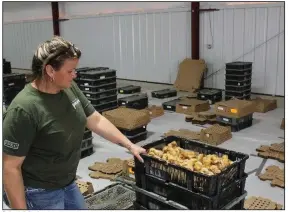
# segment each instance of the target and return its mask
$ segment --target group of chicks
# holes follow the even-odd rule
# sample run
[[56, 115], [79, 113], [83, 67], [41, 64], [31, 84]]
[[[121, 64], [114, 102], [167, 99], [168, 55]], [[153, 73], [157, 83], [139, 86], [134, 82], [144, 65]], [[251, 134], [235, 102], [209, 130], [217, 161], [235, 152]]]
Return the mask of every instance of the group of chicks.
[[170, 163], [181, 166], [190, 170], [211, 176], [211, 175], [215, 175], [220, 173], [230, 165], [234, 162], [228, 158], [228, 155], [222, 155], [222, 157], [218, 157], [217, 155], [213, 154], [206, 155], [196, 152], [183, 149], [177, 146], [177, 143], [174, 141], [165, 146], [162, 150], [158, 150], [154, 148], [149, 148], [148, 155], [159, 159], [164, 160]]

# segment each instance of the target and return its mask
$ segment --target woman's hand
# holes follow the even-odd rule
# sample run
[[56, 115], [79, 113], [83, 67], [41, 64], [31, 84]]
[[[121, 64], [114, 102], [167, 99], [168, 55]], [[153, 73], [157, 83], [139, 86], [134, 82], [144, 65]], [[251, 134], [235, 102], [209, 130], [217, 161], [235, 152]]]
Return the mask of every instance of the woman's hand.
[[129, 151], [137, 158], [138, 158], [139, 161], [143, 163], [144, 162], [140, 155], [142, 153], [146, 153], [146, 150], [143, 148], [135, 144], [131, 144], [129, 148]]

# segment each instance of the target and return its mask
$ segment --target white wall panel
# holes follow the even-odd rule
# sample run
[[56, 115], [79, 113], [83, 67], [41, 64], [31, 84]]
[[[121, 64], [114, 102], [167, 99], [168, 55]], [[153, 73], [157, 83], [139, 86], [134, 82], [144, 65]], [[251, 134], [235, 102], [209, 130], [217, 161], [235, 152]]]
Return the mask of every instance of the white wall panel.
[[36, 2], [38, 1], [32, 2], [12, 2], [4, 1], [3, 4], [3, 22], [6, 23], [12, 22], [27, 21], [45, 19], [52, 19], [51, 3], [49, 2]]
[[7, 24], [3, 24], [3, 57], [9, 61], [11, 61], [12, 68], [30, 69], [33, 55], [38, 45], [42, 42], [46, 40], [51, 38], [53, 34], [53, 29], [51, 21], [46, 21], [42, 22], [30, 22]]
[[65, 2], [65, 12], [68, 17], [73, 17], [102, 14], [111, 14], [120, 13], [137, 12], [147, 10], [163, 10], [173, 8], [177, 8], [188, 7], [190, 6], [190, 2], [148, 2], [144, 1], [146, 2]]
[[[208, 65], [208, 71], [207, 76], [212, 75], [205, 80], [205, 86], [224, 89], [224, 85], [225, 63], [236, 61], [249, 61], [253, 62], [252, 86], [252, 92], [276, 95], [284, 95], [284, 7], [279, 5], [256, 7], [251, 8], [247, 5], [246, 7], [230, 8], [222, 8], [218, 11], [201, 13], [200, 48], [200, 57], [205, 59]], [[207, 48], [208, 44], [212, 45], [211, 49]], [[218, 71], [218, 74], [211, 74]]]
[[[79, 46], [83, 53], [83, 57], [80, 62], [80, 66], [107, 66], [116, 69], [118, 78], [166, 83], [173, 83], [176, 78], [178, 64], [185, 58], [191, 56], [191, 44], [190, 39], [191, 35], [190, 24], [190, 14], [187, 9], [175, 11], [166, 11], [155, 13], [146, 13], [121, 15], [99, 16], [87, 18], [73, 19], [61, 23], [61, 34]], [[77, 35], [73, 33], [77, 29], [82, 35]]]

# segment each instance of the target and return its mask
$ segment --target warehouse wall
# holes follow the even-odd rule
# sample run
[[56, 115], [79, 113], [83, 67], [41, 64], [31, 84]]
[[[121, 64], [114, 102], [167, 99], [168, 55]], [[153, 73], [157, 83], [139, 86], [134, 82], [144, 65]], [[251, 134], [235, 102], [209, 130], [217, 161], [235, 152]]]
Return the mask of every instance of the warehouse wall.
[[[60, 8], [61, 16], [70, 18], [69, 21], [61, 22], [61, 35], [73, 41], [83, 50], [83, 56], [80, 66], [108, 66], [118, 70], [118, 77], [122, 78], [167, 83], [173, 83], [177, 74], [177, 67], [180, 61], [191, 55], [190, 6], [190, 2], [132, 2], [124, 2], [120, 3], [112, 2], [60, 2]], [[284, 95], [284, 4], [280, 3], [260, 4], [253, 4], [247, 2], [243, 5], [228, 5], [232, 2], [201, 2], [201, 8], [219, 8], [220, 11], [201, 13], [200, 56], [205, 59], [208, 64], [209, 70], [208, 75], [219, 70], [219, 72], [206, 80], [206, 87], [224, 88], [224, 63], [236, 60], [253, 61], [253, 72], [252, 87], [254, 92], [280, 95]], [[27, 5], [19, 7], [4, 7], [4, 56], [12, 60], [12, 67], [23, 68], [30, 68], [29, 56], [35, 49], [38, 43], [51, 37], [53, 31], [50, 13], [51, 12], [50, 3], [44, 2], [39, 2], [36, 9], [30, 5], [31, 11]], [[10, 23], [13, 16], [13, 21], [26, 20], [22, 23]], [[35, 11], [45, 10], [49, 12], [39, 14]], [[34, 21], [29, 19], [39, 19], [42, 21]], [[16, 14], [16, 9], [23, 12]], [[76, 35], [76, 29], [80, 34]]]
[[[89, 18], [74, 19], [61, 23], [61, 32], [63, 36], [74, 41], [83, 51], [83, 57], [80, 66], [108, 66], [117, 70], [117, 76], [120, 78], [167, 83], [173, 83], [176, 79], [178, 63], [182, 60], [191, 55], [191, 50], [190, 39], [191, 35], [190, 22], [190, 15], [186, 9], [173, 9], [159, 12], [138, 14], [121, 14], [101, 16]], [[72, 33], [76, 29], [80, 34]]]
[[50, 39], [53, 34], [53, 27], [51, 19], [51, 9], [50, 2], [3, 2], [3, 58], [4, 58], [11, 62], [12, 68], [30, 69], [33, 55], [35, 50], [39, 44], [45, 40]]
[[[200, 36], [201, 40], [200, 45], [201, 57], [205, 59], [208, 65], [209, 70], [207, 76], [211, 75], [213, 72], [220, 71], [215, 75], [213, 75], [207, 79], [205, 85], [209, 87], [224, 89], [225, 79], [224, 80], [225, 68], [225, 63], [238, 60], [243, 61], [248, 61], [253, 62], [252, 92], [284, 96], [284, 75], [285, 71], [284, 66], [284, 3], [248, 5], [235, 5], [227, 6], [216, 4], [206, 5], [206, 8], [219, 8], [219, 11], [209, 12], [202, 13], [200, 25], [201, 29]], [[207, 47], [211, 44], [211, 48]]]

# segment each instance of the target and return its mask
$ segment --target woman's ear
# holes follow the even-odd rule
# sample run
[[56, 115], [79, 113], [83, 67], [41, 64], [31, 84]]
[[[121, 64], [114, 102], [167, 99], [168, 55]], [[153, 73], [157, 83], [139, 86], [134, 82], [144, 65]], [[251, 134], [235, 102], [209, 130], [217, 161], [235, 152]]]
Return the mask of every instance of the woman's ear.
[[44, 71], [45, 69], [46, 74], [51, 78], [55, 77], [54, 76], [54, 70], [51, 65], [47, 64], [49, 65], [46, 65]]

